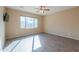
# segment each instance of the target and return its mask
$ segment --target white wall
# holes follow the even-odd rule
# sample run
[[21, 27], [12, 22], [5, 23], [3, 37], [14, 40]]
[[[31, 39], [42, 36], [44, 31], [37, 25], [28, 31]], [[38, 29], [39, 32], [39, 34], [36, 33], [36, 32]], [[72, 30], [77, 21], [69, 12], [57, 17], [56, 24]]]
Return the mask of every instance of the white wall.
[[0, 7], [0, 50], [3, 48], [5, 40], [5, 23], [3, 21], [3, 17], [4, 7]]
[[74, 8], [66, 10], [59, 12], [55, 13], [51, 15], [46, 16], [44, 20], [45, 21], [44, 26], [45, 24], [45, 29], [44, 29], [46, 33], [54, 34], [57, 35], [61, 36], [75, 39], [79, 40], [79, 7], [75, 8]]

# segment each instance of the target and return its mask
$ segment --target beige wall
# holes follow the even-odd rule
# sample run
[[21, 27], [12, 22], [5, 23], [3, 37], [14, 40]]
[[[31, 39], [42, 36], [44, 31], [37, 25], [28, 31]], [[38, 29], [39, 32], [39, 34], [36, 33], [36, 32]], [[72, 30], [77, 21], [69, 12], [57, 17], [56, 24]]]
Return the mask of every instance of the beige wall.
[[4, 46], [5, 40], [5, 21], [4, 23], [3, 19], [4, 7], [1, 7], [0, 5], [0, 48], [1, 50]]
[[45, 27], [44, 29], [46, 33], [55, 34], [57, 35], [66, 37], [75, 39], [79, 40], [79, 7], [75, 8], [74, 8], [67, 10], [66, 10], [52, 14], [53, 15], [46, 16], [44, 20], [46, 21], [44, 23]]
[[[9, 21], [6, 23], [6, 38], [8, 39], [17, 37], [22, 36], [28, 35], [34, 33], [38, 33], [43, 32], [43, 28], [42, 23], [43, 25], [43, 19], [42, 18], [44, 17], [40, 16], [26, 12], [19, 11], [7, 8], [6, 10], [10, 17]], [[23, 16], [21, 15], [29, 17], [33, 17], [38, 18], [38, 28], [36, 29], [29, 29], [31, 30], [25, 29], [21, 29], [20, 26], [20, 16]]]
[[[29, 35], [29, 34], [43, 32], [43, 31], [47, 33], [54, 34], [61, 36], [75, 39], [79, 40], [79, 7], [75, 8], [74, 8], [67, 10], [66, 10], [59, 12], [53, 14], [48, 16], [42, 17], [44, 16], [40, 16], [26, 12], [19, 11], [11, 9], [6, 8], [8, 9], [6, 9], [7, 11], [10, 16], [9, 22], [6, 23], [6, 38], [9, 38], [7, 39], [12, 38], [16, 38], [14, 37]], [[37, 29], [28, 30], [26, 29], [21, 29], [20, 26], [20, 20], [19, 22], [20, 18], [21, 15], [30, 17], [34, 17], [38, 18], [39, 26], [39, 28]]]

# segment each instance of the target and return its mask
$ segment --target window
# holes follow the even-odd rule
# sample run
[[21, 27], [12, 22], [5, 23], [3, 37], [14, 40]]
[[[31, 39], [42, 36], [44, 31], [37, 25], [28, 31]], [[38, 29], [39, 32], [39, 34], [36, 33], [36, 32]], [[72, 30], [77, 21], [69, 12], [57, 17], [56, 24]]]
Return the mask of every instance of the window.
[[30, 29], [39, 27], [38, 26], [38, 22], [37, 18], [34, 18], [22, 16], [20, 18], [20, 24], [21, 28], [25, 28]]

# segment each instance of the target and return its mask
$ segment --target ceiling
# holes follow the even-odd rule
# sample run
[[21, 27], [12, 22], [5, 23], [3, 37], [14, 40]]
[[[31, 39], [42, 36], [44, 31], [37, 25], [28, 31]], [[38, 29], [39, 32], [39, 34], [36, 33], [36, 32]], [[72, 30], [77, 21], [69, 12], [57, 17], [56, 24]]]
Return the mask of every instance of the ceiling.
[[28, 12], [39, 15], [48, 15], [52, 14], [56, 12], [62, 11], [68, 9], [76, 7], [77, 6], [46, 6], [51, 10], [44, 13], [43, 13], [36, 12], [39, 10], [37, 9], [41, 7], [37, 6], [7, 6], [7, 8], [9, 8], [19, 10], [23, 11]]

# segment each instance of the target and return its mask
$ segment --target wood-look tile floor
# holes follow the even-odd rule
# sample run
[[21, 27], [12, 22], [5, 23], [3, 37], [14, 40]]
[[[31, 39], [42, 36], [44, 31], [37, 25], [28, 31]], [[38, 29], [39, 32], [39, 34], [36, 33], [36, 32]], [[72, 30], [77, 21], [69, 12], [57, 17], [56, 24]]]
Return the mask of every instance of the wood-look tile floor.
[[18, 38], [14, 39], [10, 39], [6, 41], [5, 47], [3, 51], [8, 52], [78, 52], [79, 50], [79, 40], [76, 40], [68, 38], [58, 36], [54, 35], [47, 34], [43, 33], [35, 35], [34, 35], [23, 37]]

